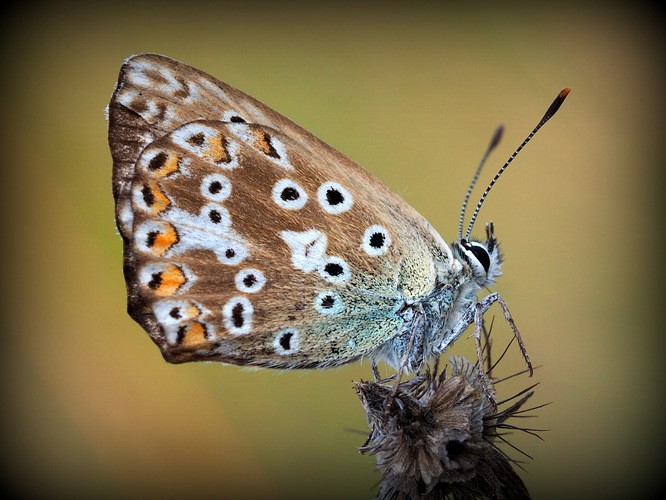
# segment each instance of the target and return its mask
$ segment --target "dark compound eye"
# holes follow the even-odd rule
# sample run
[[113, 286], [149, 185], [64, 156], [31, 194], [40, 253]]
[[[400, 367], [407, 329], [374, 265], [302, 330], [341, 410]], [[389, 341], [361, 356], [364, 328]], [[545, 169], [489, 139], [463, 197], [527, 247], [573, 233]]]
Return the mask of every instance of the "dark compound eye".
[[477, 243], [463, 242], [462, 244], [464, 248], [472, 253], [476, 259], [483, 267], [486, 273], [488, 272], [490, 265], [490, 256], [487, 250], [481, 245]]

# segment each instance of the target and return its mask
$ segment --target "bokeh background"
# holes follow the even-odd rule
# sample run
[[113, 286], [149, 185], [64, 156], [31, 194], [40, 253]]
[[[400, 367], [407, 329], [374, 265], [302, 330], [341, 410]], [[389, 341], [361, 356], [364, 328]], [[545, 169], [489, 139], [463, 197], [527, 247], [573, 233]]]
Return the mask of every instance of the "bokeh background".
[[[337, 4], [237, 2], [130, 2], [30, 3], [2, 8], [2, 234], [5, 317], [2, 328], [2, 470], [5, 486], [25, 498], [372, 498], [378, 478], [372, 458], [357, 453], [368, 427], [350, 381], [371, 377], [368, 363], [324, 371], [282, 373], [210, 364], [168, 365], [142, 330], [125, 313], [125, 292], [121, 269], [121, 242], [114, 225], [104, 110], [125, 57], [145, 51], [158, 52], [189, 63], [245, 91], [292, 118], [378, 176], [415, 206], [449, 240], [455, 238], [461, 197], [497, 123], [506, 124], [506, 135], [480, 183], [484, 184], [532, 128], [560, 89], [573, 88], [561, 110], [517, 159], [483, 207], [479, 221], [494, 220], [507, 260], [497, 287], [511, 307], [537, 369], [535, 404], [550, 402], [529, 425], [548, 429], [543, 441], [516, 434], [511, 441], [533, 457], [521, 474], [535, 498], [641, 498], [662, 479], [664, 348], [659, 286], [663, 271], [663, 163], [664, 61], [658, 16], [641, 4], [564, 2], [525, 3], [473, 2], [457, 7], [426, 4]], [[499, 367], [506, 374], [520, 369], [522, 361], [513, 353]], [[494, 322], [498, 345], [510, 337], [504, 321]], [[473, 357], [473, 341], [460, 340], [455, 349]]]

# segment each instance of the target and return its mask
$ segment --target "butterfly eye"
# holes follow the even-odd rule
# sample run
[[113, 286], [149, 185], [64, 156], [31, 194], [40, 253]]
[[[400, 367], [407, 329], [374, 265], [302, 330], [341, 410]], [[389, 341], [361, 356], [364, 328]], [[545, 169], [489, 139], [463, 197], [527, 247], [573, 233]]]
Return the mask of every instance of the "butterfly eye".
[[301, 186], [295, 182], [289, 179], [282, 179], [273, 186], [272, 197], [275, 203], [282, 208], [292, 210], [300, 209], [304, 206], [308, 198], [307, 194]]
[[299, 335], [297, 330], [290, 328], [286, 328], [276, 335], [273, 345], [277, 353], [281, 355], [288, 355], [297, 352], [299, 348]]
[[375, 256], [383, 255], [388, 250], [391, 240], [387, 230], [383, 227], [378, 225], [374, 225], [367, 228], [364, 234], [362, 245], [363, 249], [368, 255]]
[[321, 314], [327, 315], [339, 313], [342, 309], [343, 305], [341, 297], [336, 293], [327, 291], [319, 294], [315, 299], [315, 309]]
[[472, 254], [473, 258], [482, 266], [486, 274], [488, 273], [490, 266], [490, 256], [485, 246], [479, 243], [475, 242], [471, 242], [463, 241], [462, 244], [467, 252]]
[[349, 210], [353, 204], [353, 198], [350, 192], [338, 183], [329, 181], [322, 184], [318, 190], [317, 194], [318, 200], [323, 209], [328, 212], [334, 214], [338, 214]]

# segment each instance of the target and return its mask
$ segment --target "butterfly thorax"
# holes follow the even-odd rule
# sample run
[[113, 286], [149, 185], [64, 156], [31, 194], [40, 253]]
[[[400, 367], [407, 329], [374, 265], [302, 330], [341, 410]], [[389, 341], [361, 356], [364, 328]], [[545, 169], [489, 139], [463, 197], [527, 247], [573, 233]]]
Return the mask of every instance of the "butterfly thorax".
[[400, 332], [380, 355], [388, 363], [396, 367], [404, 362], [406, 351], [406, 369], [417, 372], [433, 357], [444, 351], [457, 337], [456, 327], [467, 310], [478, 302], [478, 292], [484, 287], [492, 285], [501, 274], [502, 257], [499, 249], [499, 245], [493, 234], [493, 227], [490, 223], [487, 227], [487, 238], [486, 242], [460, 240], [451, 245], [453, 260], [444, 262], [435, 261], [436, 279], [433, 289], [424, 297], [406, 301], [400, 314], [405, 321]]

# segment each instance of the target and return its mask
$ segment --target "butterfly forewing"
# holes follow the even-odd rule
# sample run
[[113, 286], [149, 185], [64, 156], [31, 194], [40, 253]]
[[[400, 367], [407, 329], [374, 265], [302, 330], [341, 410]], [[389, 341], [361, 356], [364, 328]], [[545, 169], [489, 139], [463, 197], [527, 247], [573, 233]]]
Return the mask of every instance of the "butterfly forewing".
[[450, 250], [422, 217], [382, 183], [348, 159], [294, 123], [249, 96], [193, 68], [162, 56], [146, 54], [130, 58], [123, 67], [109, 109], [109, 140], [114, 160], [114, 192], [117, 222], [123, 239], [129, 313], [146, 329], [168, 360], [175, 362], [213, 359], [236, 364], [254, 364], [279, 367], [315, 367], [341, 364], [372, 353], [396, 336], [404, 321], [399, 312], [406, 299], [418, 298], [432, 292], [436, 273], [434, 262], [451, 262]]

